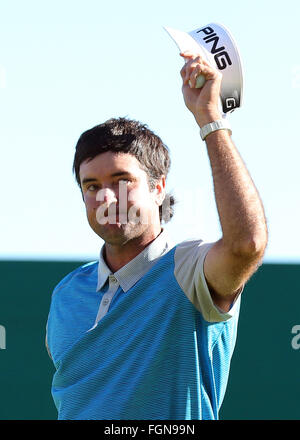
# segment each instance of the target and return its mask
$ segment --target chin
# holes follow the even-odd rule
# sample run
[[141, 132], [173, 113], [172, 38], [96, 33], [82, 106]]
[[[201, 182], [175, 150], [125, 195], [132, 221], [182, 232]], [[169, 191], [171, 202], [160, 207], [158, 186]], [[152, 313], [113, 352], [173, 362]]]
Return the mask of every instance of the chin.
[[127, 223], [128, 224], [115, 223], [117, 224], [96, 225], [92, 228], [96, 234], [100, 237], [107, 243], [111, 244], [120, 245], [124, 244], [133, 239], [139, 237], [143, 233], [141, 225], [135, 225]]

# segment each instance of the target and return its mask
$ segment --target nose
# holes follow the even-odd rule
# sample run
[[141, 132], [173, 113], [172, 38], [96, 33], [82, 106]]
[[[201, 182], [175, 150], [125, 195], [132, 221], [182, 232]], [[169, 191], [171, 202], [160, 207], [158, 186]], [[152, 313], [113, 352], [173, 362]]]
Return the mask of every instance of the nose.
[[105, 202], [108, 206], [112, 203], [117, 203], [117, 198], [115, 193], [112, 189], [108, 188], [104, 188], [99, 190], [96, 196], [96, 200], [101, 202]]

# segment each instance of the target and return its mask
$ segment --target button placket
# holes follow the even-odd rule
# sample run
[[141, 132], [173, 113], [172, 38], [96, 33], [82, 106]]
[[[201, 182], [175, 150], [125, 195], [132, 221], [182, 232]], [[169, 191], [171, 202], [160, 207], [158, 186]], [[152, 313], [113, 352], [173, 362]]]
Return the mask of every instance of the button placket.
[[117, 283], [118, 283], [118, 282], [115, 276], [114, 275], [110, 275], [109, 278], [109, 282], [110, 286], [112, 283], [113, 285]]
[[102, 305], [106, 307], [110, 304], [113, 297], [119, 286], [119, 285], [115, 277], [113, 279], [110, 275], [109, 282], [109, 288], [108, 290], [103, 296], [100, 307]]
[[103, 305], [105, 305], [105, 306], [110, 302], [109, 298], [104, 298], [102, 301]]
[[108, 291], [104, 294], [100, 303], [100, 304], [95, 322], [93, 326], [90, 330], [94, 329], [97, 325], [100, 320], [105, 316], [108, 311], [113, 297], [117, 290], [118, 290], [119, 284], [118, 280], [112, 275], [110, 275], [109, 278], [109, 286]]

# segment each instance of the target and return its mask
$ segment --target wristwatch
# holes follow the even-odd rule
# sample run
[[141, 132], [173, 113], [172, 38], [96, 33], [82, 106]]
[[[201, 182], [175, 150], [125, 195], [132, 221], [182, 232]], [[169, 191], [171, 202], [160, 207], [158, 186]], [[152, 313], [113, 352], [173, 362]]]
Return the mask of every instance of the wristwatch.
[[231, 127], [227, 119], [221, 119], [214, 121], [205, 125], [201, 128], [200, 129], [200, 135], [202, 140], [205, 140], [206, 136], [211, 133], [218, 130], [225, 129], [229, 131], [231, 136], [232, 133], [231, 128]]

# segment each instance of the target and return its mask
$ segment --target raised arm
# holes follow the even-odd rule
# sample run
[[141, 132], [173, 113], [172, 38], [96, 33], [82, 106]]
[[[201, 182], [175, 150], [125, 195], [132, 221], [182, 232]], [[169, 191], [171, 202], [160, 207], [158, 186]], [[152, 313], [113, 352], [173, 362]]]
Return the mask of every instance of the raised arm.
[[[222, 236], [209, 251], [204, 262], [204, 273], [215, 304], [223, 310], [228, 311], [233, 301], [244, 285], [256, 270], [262, 259], [267, 243], [267, 227], [262, 203], [257, 190], [245, 165], [239, 153], [232, 140], [228, 130], [223, 129], [210, 133], [205, 139], [206, 147], [212, 171], [214, 190], [217, 208], [222, 230]], [[193, 114], [199, 127], [222, 118], [218, 108], [219, 96], [222, 76], [219, 72], [208, 65], [200, 56], [184, 53], [186, 63], [181, 71], [183, 82], [182, 90], [186, 106]], [[204, 85], [200, 90], [195, 88], [196, 77], [201, 73], [207, 78]]]

